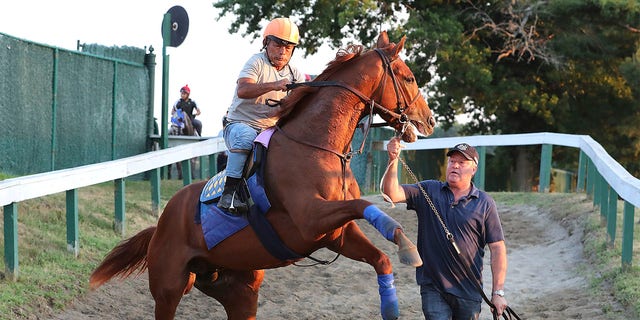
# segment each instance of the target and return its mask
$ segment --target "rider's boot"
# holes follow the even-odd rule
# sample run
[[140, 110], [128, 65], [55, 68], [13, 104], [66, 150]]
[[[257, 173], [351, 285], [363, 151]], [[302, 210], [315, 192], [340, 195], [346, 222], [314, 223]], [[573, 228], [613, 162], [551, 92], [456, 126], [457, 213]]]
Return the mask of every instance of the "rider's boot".
[[223, 193], [217, 205], [218, 208], [225, 210], [233, 214], [239, 215], [248, 211], [248, 206], [238, 194], [237, 190], [242, 180], [241, 178], [235, 178], [227, 176], [224, 187]]

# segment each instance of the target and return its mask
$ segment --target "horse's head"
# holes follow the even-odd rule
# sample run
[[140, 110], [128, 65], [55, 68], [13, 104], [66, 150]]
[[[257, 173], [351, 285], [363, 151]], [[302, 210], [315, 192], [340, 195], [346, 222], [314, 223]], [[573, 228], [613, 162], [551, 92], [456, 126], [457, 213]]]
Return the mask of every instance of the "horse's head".
[[384, 72], [377, 94], [381, 108], [377, 112], [401, 137], [403, 141], [412, 142], [417, 140], [416, 132], [412, 128], [417, 129], [419, 133], [428, 136], [434, 131], [435, 120], [429, 107], [422, 95], [411, 70], [399, 57], [399, 53], [403, 48], [406, 38], [402, 38], [398, 44], [391, 43], [386, 32], [382, 32], [378, 39], [376, 49], [382, 60]]

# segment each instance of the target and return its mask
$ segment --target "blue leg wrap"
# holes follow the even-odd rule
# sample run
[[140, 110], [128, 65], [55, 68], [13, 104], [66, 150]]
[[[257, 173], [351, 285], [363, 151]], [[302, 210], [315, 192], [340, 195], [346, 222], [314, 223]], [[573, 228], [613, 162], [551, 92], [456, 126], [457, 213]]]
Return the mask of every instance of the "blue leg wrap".
[[370, 205], [364, 209], [364, 218], [382, 234], [388, 241], [394, 242], [394, 231], [398, 228], [402, 229], [402, 226], [396, 221], [378, 208], [374, 205]]
[[381, 314], [383, 320], [390, 320], [399, 318], [399, 312], [398, 299], [396, 295], [396, 289], [393, 284], [394, 280], [393, 274], [386, 274], [384, 275], [378, 275], [379, 292], [381, 299]]

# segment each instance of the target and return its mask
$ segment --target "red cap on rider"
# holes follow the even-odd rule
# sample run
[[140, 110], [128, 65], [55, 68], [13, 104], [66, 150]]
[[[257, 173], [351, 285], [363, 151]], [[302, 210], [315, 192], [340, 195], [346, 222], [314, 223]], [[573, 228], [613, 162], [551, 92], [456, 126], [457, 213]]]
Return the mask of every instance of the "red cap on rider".
[[190, 87], [189, 89], [188, 85], [184, 85], [186, 86], [183, 86], [180, 90], [181, 93], [186, 92], [184, 93], [190, 94]]

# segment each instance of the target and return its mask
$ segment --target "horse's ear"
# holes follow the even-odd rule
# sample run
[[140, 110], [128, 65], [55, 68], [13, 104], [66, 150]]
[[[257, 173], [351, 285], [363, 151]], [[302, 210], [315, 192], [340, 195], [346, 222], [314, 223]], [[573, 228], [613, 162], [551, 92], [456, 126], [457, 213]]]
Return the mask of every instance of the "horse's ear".
[[379, 48], [386, 48], [389, 44], [389, 40], [388, 35], [386, 31], [382, 31], [378, 38], [376, 47]]
[[394, 51], [393, 58], [396, 58], [402, 50], [404, 46], [406, 40], [406, 36], [403, 36], [397, 45], [395, 46]]

